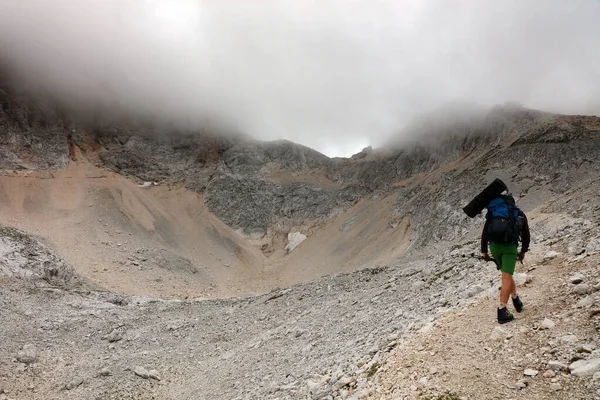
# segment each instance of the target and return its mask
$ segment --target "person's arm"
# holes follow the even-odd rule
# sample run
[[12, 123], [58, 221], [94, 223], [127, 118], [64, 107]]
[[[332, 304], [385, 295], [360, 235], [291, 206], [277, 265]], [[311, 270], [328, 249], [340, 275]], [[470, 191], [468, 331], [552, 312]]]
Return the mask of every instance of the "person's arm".
[[521, 235], [522, 245], [521, 250], [518, 254], [518, 261], [522, 263], [525, 257], [526, 252], [529, 250], [530, 240], [530, 235], [527, 218], [525, 214], [519, 209], [519, 216], [523, 218], [523, 223], [521, 229]]
[[488, 222], [490, 220], [486, 220], [482, 231], [481, 242], [481, 251], [482, 255], [484, 255], [488, 253], [488, 242], [486, 232], [487, 232]]
[[530, 234], [527, 217], [526, 216], [522, 211], [519, 211], [519, 215], [524, 218], [523, 219], [523, 223], [521, 229], [521, 235], [522, 243], [521, 252], [524, 253], [528, 251], [529, 250], [530, 240]]

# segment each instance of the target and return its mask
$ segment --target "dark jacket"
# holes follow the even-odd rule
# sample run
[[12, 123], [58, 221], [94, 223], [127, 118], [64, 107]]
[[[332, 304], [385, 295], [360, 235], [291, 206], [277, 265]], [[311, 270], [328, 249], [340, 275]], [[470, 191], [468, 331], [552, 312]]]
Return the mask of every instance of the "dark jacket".
[[[527, 218], [523, 211], [519, 210], [519, 216], [523, 217], [523, 222], [521, 230], [521, 237], [522, 245], [521, 252], [527, 252], [529, 248], [530, 242], [530, 235]], [[488, 253], [488, 240], [486, 236], [489, 220], [486, 220], [483, 230], [481, 238], [481, 253]]]

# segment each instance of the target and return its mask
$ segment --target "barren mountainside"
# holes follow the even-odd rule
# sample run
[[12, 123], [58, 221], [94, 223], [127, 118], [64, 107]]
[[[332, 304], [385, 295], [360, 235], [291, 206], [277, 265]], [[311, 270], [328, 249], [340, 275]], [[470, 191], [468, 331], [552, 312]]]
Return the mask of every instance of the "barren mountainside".
[[[449, 118], [447, 114], [429, 115], [406, 128], [382, 148], [368, 148], [350, 158], [330, 158], [310, 148], [284, 140], [264, 142], [213, 127], [196, 132], [125, 119], [75, 116], [48, 101], [35, 100], [3, 83], [0, 87], [0, 298], [3, 324], [0, 333], [0, 399], [332, 399], [343, 398], [454, 399], [448, 393], [467, 399], [599, 399], [596, 374], [578, 375], [576, 361], [600, 366], [598, 350], [600, 219], [600, 117], [554, 115], [509, 104]], [[477, 258], [482, 217], [468, 219], [461, 208], [494, 178], [503, 178], [530, 220], [533, 248], [521, 270], [526, 311], [499, 339], [490, 339], [498, 286], [496, 271]], [[570, 275], [584, 271], [584, 289], [571, 289]], [[465, 355], [471, 345], [485, 369]], [[458, 370], [445, 356], [445, 351], [463, 362]], [[461, 329], [476, 340], [471, 344], [462, 343]], [[545, 316], [558, 328], [539, 328]], [[541, 372], [522, 378], [524, 368]], [[469, 385], [472, 374], [478, 374], [477, 384]]]

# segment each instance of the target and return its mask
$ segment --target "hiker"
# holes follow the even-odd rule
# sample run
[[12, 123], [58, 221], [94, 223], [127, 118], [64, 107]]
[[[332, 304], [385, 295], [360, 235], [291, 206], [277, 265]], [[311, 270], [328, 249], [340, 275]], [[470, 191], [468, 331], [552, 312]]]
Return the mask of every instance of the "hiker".
[[[488, 253], [488, 241], [491, 254], [497, 264], [502, 276], [502, 284], [500, 294], [500, 304], [497, 311], [497, 317], [500, 324], [512, 321], [515, 317], [508, 311], [507, 306], [509, 295], [512, 299], [512, 303], [517, 312], [522, 312], [523, 304], [518, 296], [513, 276], [517, 260], [522, 263], [529, 248], [530, 240], [530, 234], [526, 215], [517, 207], [513, 197], [509, 195], [500, 195], [487, 205], [488, 212], [481, 239], [481, 252], [485, 261], [490, 261], [491, 258]], [[522, 242], [521, 252], [518, 252], [518, 246], [519, 238]]]

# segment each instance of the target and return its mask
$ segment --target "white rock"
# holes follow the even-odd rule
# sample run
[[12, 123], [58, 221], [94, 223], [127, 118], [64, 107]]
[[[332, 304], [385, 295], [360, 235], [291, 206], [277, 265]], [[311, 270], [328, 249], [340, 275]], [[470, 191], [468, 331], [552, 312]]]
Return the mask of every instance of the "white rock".
[[519, 381], [515, 383], [515, 388], [519, 390], [526, 388], [527, 386], [526, 382], [522, 381]]
[[435, 325], [435, 322], [429, 322], [425, 324], [417, 331], [420, 333], [426, 333], [432, 330]]
[[534, 376], [538, 375], [539, 372], [537, 370], [531, 369], [525, 369], [523, 373], [526, 376], [534, 377]]
[[555, 323], [551, 320], [547, 318], [544, 318], [544, 319], [540, 326], [540, 329], [551, 329], [555, 327]]
[[428, 380], [428, 378], [427, 377], [423, 377], [419, 379], [419, 383], [423, 385], [427, 384]]
[[525, 273], [518, 273], [513, 275], [513, 277], [514, 281], [517, 286], [522, 286], [532, 281], [532, 277], [528, 275]]
[[579, 283], [581, 284], [577, 284], [573, 289], [573, 292], [579, 295], [584, 295], [588, 293], [590, 289], [589, 285], [585, 283]]
[[557, 371], [567, 370], [568, 369], [567, 365], [555, 360], [548, 362], [547, 367], [552, 370]]
[[22, 350], [19, 351], [17, 355], [17, 360], [22, 363], [26, 364], [30, 364], [35, 362], [37, 359], [37, 351], [36, 347], [32, 344], [28, 344], [23, 346]]
[[81, 378], [75, 378], [65, 385], [65, 389], [67, 390], [71, 390], [76, 388], [83, 384], [83, 379]]
[[586, 247], [585, 249], [588, 254], [595, 254], [598, 249], [599, 251], [600, 247], [600, 242], [594, 240], [590, 242], [589, 242]]
[[113, 329], [113, 331], [109, 334], [106, 337], [106, 338], [110, 343], [117, 342], [123, 339], [124, 335], [124, 331], [121, 329]]
[[581, 273], [576, 273], [569, 278], [569, 281], [573, 284], [577, 284], [581, 283], [585, 280], [586, 276]]
[[598, 295], [597, 293], [593, 293], [593, 294], [583, 297], [577, 304], [578, 307], [586, 308], [587, 307], [591, 307], [595, 302]]
[[332, 389], [335, 391], [335, 390], [339, 390], [344, 387], [355, 381], [356, 380], [352, 377], [343, 377], [334, 384]]
[[559, 253], [555, 251], [550, 251], [546, 253], [543, 258], [543, 262], [545, 262], [553, 259], [557, 257], [560, 253]]
[[309, 379], [306, 381], [306, 385], [307, 385], [309, 390], [311, 393], [315, 393], [318, 392], [321, 387], [322, 387], [323, 383], [319, 381], [311, 379]]
[[496, 326], [492, 331], [490, 338], [493, 340], [502, 340], [510, 338], [511, 336], [510, 332], [506, 329], [499, 326]]
[[158, 371], [154, 369], [148, 371], [148, 377], [155, 380], [159, 381], [161, 380], [160, 375]]
[[473, 297], [482, 292], [485, 290], [481, 285], [475, 285], [468, 289], [464, 294], [464, 298], [469, 298]]
[[552, 389], [554, 391], [558, 391], [562, 389], [562, 386], [558, 383], [553, 383], [550, 385], [550, 389]]
[[581, 241], [571, 243], [568, 247], [568, 253], [571, 255], [579, 255], [586, 251], [585, 250]]
[[573, 363], [569, 365], [569, 367], [571, 374], [580, 377], [593, 376], [595, 373], [600, 371], [600, 358], [593, 359], [585, 360], [580, 360]]
[[100, 376], [104, 376], [104, 377], [112, 375], [112, 374], [109, 368], [105, 367], [100, 370]]
[[305, 240], [306, 240], [307, 236], [299, 232], [291, 232], [293, 233], [288, 233], [288, 243], [285, 248], [285, 250], [289, 253], [292, 251]]
[[144, 368], [140, 366], [136, 366], [133, 370], [134, 374], [144, 379], [148, 379], [149, 378], [149, 374], [147, 370]]
[[565, 345], [575, 345], [578, 341], [578, 339], [576, 335], [566, 335], [558, 338], [559, 343]]

